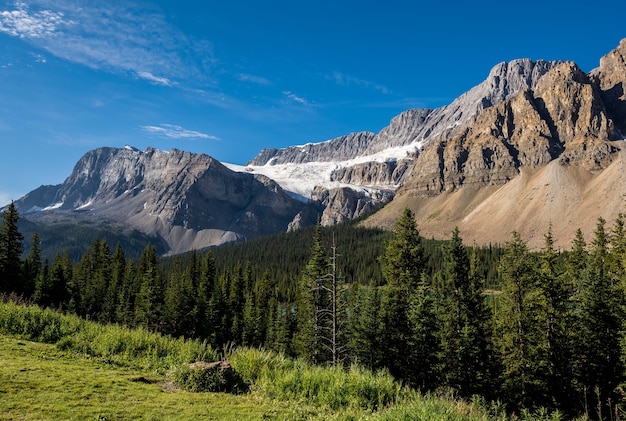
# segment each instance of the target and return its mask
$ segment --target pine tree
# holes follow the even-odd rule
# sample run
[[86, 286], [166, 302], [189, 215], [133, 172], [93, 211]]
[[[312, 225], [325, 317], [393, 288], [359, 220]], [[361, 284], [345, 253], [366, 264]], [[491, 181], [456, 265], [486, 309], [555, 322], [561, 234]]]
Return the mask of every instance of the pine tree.
[[155, 249], [150, 243], [144, 248], [140, 260], [137, 274], [140, 284], [139, 291], [135, 300], [134, 316], [136, 325], [142, 326], [148, 329], [158, 331], [162, 326], [164, 294], [161, 278], [159, 273]]
[[362, 287], [358, 292], [359, 293], [357, 304], [353, 307], [351, 320], [349, 342], [350, 353], [353, 359], [356, 362], [372, 370], [380, 368], [383, 361], [383, 346], [381, 337], [382, 333], [380, 320], [381, 308], [381, 296], [379, 290], [376, 286], [372, 285], [365, 288], [364, 292]]
[[409, 332], [406, 338], [406, 364], [408, 364], [404, 377], [413, 386], [423, 391], [433, 391], [441, 384], [440, 349], [439, 332], [440, 328], [437, 318], [436, 305], [433, 292], [426, 275], [422, 274], [422, 280], [411, 293], [407, 315], [409, 323]]
[[186, 270], [181, 269], [180, 257], [174, 259], [174, 269], [171, 271], [165, 293], [164, 304], [164, 323], [163, 332], [176, 337], [183, 336], [192, 337], [195, 320], [193, 316], [194, 298], [195, 291], [193, 289], [192, 280], [194, 265], [189, 265]]
[[31, 250], [24, 262], [23, 268], [24, 290], [24, 295], [29, 296], [33, 296], [36, 281], [39, 276], [42, 269], [41, 252], [41, 242], [38, 234], [34, 233], [31, 239]]
[[23, 294], [24, 290], [22, 283], [22, 266], [21, 257], [23, 249], [23, 236], [19, 231], [17, 225], [20, 219], [19, 214], [13, 202], [0, 214], [1, 223], [0, 226], [0, 292]]
[[542, 405], [559, 408], [566, 411], [572, 411], [575, 400], [573, 393], [573, 370], [571, 364], [573, 343], [571, 337], [570, 327], [573, 323], [572, 306], [571, 297], [573, 293], [573, 286], [567, 283], [567, 278], [564, 270], [559, 263], [558, 255], [554, 247], [551, 227], [545, 237], [545, 245], [539, 257], [538, 287], [535, 295], [538, 311], [538, 319], [543, 326], [543, 334], [537, 346], [542, 348], [541, 355], [546, 359], [535, 363], [541, 367], [546, 394]]
[[505, 399], [513, 405], [530, 408], [541, 402], [545, 392], [545, 384], [541, 380], [540, 367], [537, 363], [542, 357], [536, 354], [542, 350], [537, 347], [543, 327], [538, 321], [536, 307], [533, 298], [536, 288], [535, 265], [526, 245], [517, 232], [514, 232], [510, 241], [505, 244], [505, 250], [500, 263], [500, 269], [503, 285], [495, 315], [495, 336], [504, 369], [502, 385]]
[[321, 241], [319, 224], [316, 228], [310, 253], [310, 258], [298, 287], [297, 297], [296, 320], [297, 326], [294, 347], [298, 356], [313, 363], [320, 363], [330, 360], [327, 350], [322, 346], [320, 316], [318, 309], [327, 307], [329, 300], [327, 292], [319, 287], [320, 284], [327, 275], [328, 262]]
[[409, 356], [410, 337], [412, 329], [408, 314], [410, 297], [419, 287], [424, 264], [423, 249], [412, 211], [407, 208], [393, 228], [393, 237], [387, 244], [385, 252], [381, 259], [383, 276], [387, 283], [382, 305], [382, 322], [383, 342], [386, 348], [385, 360], [390, 371], [396, 378], [406, 378], [416, 368], [410, 363]]
[[593, 408], [598, 408], [598, 418], [611, 412], [610, 403], [618, 400], [615, 389], [624, 379], [624, 365], [621, 355], [620, 341], [622, 330], [624, 292], [616, 280], [610, 278], [608, 245], [609, 241], [605, 228], [605, 221], [599, 217], [596, 229], [588, 264], [583, 276], [580, 298], [579, 319], [579, 340], [581, 353], [579, 358], [580, 382], [586, 395], [584, 400]]
[[211, 297], [214, 291], [216, 280], [216, 273], [215, 260], [213, 255], [210, 251], [205, 254], [201, 264], [200, 278], [198, 282], [197, 293], [195, 300], [194, 308], [193, 312], [196, 318], [196, 336], [203, 338], [208, 338], [212, 331], [210, 312], [210, 307]]
[[444, 262], [443, 285], [440, 295], [441, 303], [438, 307], [441, 321], [441, 331], [439, 336], [441, 341], [441, 361], [446, 385], [457, 391], [462, 398], [485, 392], [489, 380], [488, 365], [490, 358], [488, 354], [487, 333], [488, 314], [482, 294], [482, 283], [470, 265], [469, 257], [460, 237], [458, 227], [453, 231], [451, 241], [444, 247]]
[[126, 282], [125, 276], [126, 272], [126, 260], [122, 246], [118, 243], [110, 260], [110, 283], [107, 289], [104, 299], [101, 321], [111, 323], [117, 321], [117, 310], [120, 305], [120, 293]]

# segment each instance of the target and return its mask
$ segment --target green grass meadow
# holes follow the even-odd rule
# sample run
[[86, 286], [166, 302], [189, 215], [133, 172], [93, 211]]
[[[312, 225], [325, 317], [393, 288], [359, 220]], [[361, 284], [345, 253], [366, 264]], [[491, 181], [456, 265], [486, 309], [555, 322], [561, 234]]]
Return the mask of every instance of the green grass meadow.
[[[502, 408], [482, 402], [469, 403], [442, 396], [423, 395], [401, 386], [386, 372], [373, 373], [354, 365], [346, 369], [314, 366], [275, 353], [256, 349], [236, 348], [224, 356], [247, 385], [246, 392], [238, 394], [184, 391], [171, 382], [171, 373], [196, 361], [214, 361], [220, 357], [206, 343], [163, 336], [144, 330], [131, 330], [115, 325], [106, 326], [49, 310], [0, 301], [0, 419], [5, 420], [351, 420], [403, 421], [424, 420], [478, 421], [493, 420], [509, 420]], [[522, 414], [518, 419], [559, 420], [558, 416], [546, 414]]]

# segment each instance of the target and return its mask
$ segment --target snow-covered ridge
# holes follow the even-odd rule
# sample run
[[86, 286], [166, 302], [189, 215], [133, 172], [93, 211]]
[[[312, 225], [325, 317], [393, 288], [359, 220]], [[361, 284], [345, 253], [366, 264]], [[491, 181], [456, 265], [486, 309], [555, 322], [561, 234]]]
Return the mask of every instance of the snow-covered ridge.
[[[405, 158], [409, 155], [421, 149], [422, 143], [416, 142], [409, 145], [389, 148], [374, 154], [337, 162], [323, 162], [289, 163], [272, 165], [271, 161], [262, 166], [254, 165], [243, 166], [225, 163], [223, 164], [233, 171], [264, 175], [278, 183], [284, 190], [295, 195], [302, 200], [309, 200], [316, 185], [329, 188], [349, 187], [359, 191], [364, 190], [362, 186], [331, 181], [331, 174], [336, 170], [370, 162], [375, 162], [379, 163], [396, 161]], [[383, 186], [387, 188], [394, 188], [398, 186]]]

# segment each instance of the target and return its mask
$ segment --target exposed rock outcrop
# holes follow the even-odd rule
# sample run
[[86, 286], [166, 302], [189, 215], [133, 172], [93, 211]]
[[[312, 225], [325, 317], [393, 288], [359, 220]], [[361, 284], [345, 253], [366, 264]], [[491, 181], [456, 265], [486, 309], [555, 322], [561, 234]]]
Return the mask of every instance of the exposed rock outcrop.
[[610, 142], [617, 139], [618, 135], [604, 105], [599, 91], [586, 75], [574, 63], [564, 62], [554, 67], [540, 79], [532, 90], [525, 90], [512, 98], [482, 111], [460, 134], [451, 137], [441, 136], [429, 147], [424, 149], [416, 161], [410, 178], [399, 193], [432, 196], [467, 185], [480, 185], [503, 184], [519, 174], [520, 167], [535, 167], [544, 165], [557, 158], [564, 164], [576, 164], [592, 170], [602, 169], [610, 162], [616, 149]]
[[590, 74], [592, 79], [600, 88], [602, 97], [607, 107], [610, 111], [610, 117], [615, 121], [617, 128], [621, 133], [622, 137], [626, 139], [626, 38], [622, 40], [617, 48], [601, 58], [599, 67], [593, 70]]
[[392, 200], [394, 195], [392, 191], [359, 191], [349, 188], [339, 188], [327, 189], [323, 187], [317, 187], [314, 191], [311, 201], [319, 203], [324, 210], [320, 217], [320, 221], [321, 225], [332, 225], [357, 218], [361, 216], [370, 214]]

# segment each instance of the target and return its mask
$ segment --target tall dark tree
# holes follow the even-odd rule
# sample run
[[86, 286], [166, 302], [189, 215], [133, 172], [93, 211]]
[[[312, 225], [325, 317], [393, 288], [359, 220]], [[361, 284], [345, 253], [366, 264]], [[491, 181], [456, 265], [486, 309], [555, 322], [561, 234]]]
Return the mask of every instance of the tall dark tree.
[[503, 282], [502, 291], [495, 313], [496, 342], [500, 353], [504, 370], [502, 381], [504, 399], [514, 405], [531, 408], [542, 402], [546, 392], [546, 386], [541, 371], [543, 367], [536, 362], [545, 361], [545, 357], [537, 354], [543, 350], [535, 345], [539, 343], [544, 327], [538, 322], [536, 306], [536, 281], [535, 264], [526, 244], [517, 232], [514, 232], [510, 241], [505, 244], [505, 250], [500, 263], [500, 270]]
[[552, 407], [571, 412], [575, 404], [576, 399], [573, 389], [573, 369], [571, 365], [573, 344], [571, 327], [573, 323], [573, 304], [571, 300], [574, 290], [573, 284], [569, 283], [555, 247], [551, 227], [545, 235], [545, 245], [539, 256], [539, 269], [536, 296], [538, 319], [543, 326], [543, 334], [540, 342], [535, 345], [543, 349], [540, 354], [544, 357], [545, 361], [538, 361], [534, 364], [544, 367], [542, 371], [544, 376], [542, 381], [546, 386], [547, 393], [543, 405]]
[[617, 402], [616, 388], [624, 379], [624, 364], [622, 357], [620, 339], [622, 331], [624, 293], [617, 280], [610, 277], [610, 263], [608, 247], [609, 239], [605, 229], [605, 221], [599, 217], [590, 253], [590, 259], [584, 274], [580, 296], [579, 321], [579, 334], [578, 341], [581, 345], [580, 366], [580, 381], [586, 394], [585, 398], [591, 408], [598, 408], [597, 418], [607, 417], [611, 410], [610, 403]]
[[351, 313], [349, 343], [350, 353], [354, 361], [372, 370], [380, 368], [383, 361], [383, 350], [384, 348], [381, 337], [382, 333], [382, 328], [380, 320], [381, 308], [381, 295], [378, 287], [372, 285], [364, 288], [360, 288], [354, 292], [358, 294], [357, 303], [353, 308]]
[[297, 326], [294, 347], [298, 356], [314, 363], [326, 362], [330, 359], [327, 351], [324, 347], [321, 339], [322, 331], [319, 309], [328, 307], [329, 298], [327, 292], [319, 286], [327, 275], [328, 263], [321, 241], [319, 224], [315, 231], [310, 257], [301, 280], [298, 286], [296, 314]]
[[31, 249], [24, 262], [23, 269], [23, 291], [26, 296], [33, 296], [36, 281], [42, 270], [41, 243], [38, 233], [34, 233], [31, 239]]
[[23, 236], [18, 229], [19, 214], [13, 202], [0, 214], [0, 292], [23, 294], [25, 292], [22, 283], [22, 264], [21, 257], [23, 250]]
[[420, 285], [424, 262], [423, 250], [413, 211], [407, 208], [394, 226], [393, 231], [394, 236], [387, 244], [385, 252], [381, 259], [383, 276], [387, 283], [383, 299], [382, 324], [383, 340], [386, 346], [386, 357], [391, 374], [398, 378], [406, 378], [407, 374], [412, 372], [415, 368], [409, 358], [410, 337], [412, 329], [408, 314], [410, 298]]
[[127, 282], [126, 277], [127, 264], [124, 252], [120, 244], [118, 243], [115, 248], [113, 255], [110, 259], [110, 278], [109, 285], [106, 291], [104, 298], [101, 320], [109, 323], [117, 321], [117, 311], [120, 305], [119, 299], [121, 290]]
[[460, 236], [458, 228], [454, 229], [450, 242], [444, 247], [444, 261], [443, 284], [439, 296], [441, 300], [439, 311], [441, 326], [440, 336], [441, 342], [441, 361], [446, 385], [457, 391], [461, 397], [469, 397], [475, 394], [484, 394], [490, 381], [488, 363], [490, 359], [488, 351], [488, 315], [483, 296], [482, 281], [471, 268], [469, 256]]
[[139, 291], [136, 298], [134, 311], [135, 323], [148, 329], [157, 331], [161, 329], [164, 303], [164, 290], [157, 262], [156, 251], [152, 245], [148, 244], [143, 251], [139, 263], [137, 275], [140, 282]]
[[407, 315], [410, 329], [407, 338], [407, 351], [406, 361], [408, 367], [403, 378], [413, 386], [423, 391], [430, 391], [435, 389], [443, 383], [441, 379], [440, 348], [439, 332], [441, 328], [437, 318], [437, 308], [432, 284], [426, 274], [422, 274], [422, 279], [415, 289], [411, 293]]

